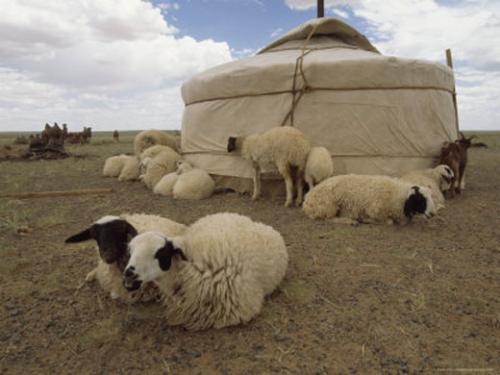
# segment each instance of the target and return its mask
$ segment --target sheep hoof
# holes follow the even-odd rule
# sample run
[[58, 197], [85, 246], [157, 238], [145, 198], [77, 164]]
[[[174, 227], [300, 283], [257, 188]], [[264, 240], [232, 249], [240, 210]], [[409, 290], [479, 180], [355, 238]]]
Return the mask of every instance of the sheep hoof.
[[286, 201], [284, 205], [284, 207], [290, 207], [292, 204], [292, 202], [290, 201]]
[[258, 196], [257, 195], [253, 195], [252, 197], [252, 201], [254, 201], [258, 200]]

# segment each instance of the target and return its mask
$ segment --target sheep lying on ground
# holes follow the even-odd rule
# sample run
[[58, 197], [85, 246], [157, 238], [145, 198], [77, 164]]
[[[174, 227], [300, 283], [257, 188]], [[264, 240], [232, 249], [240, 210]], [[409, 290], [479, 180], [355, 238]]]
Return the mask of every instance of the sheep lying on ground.
[[162, 145], [155, 145], [146, 149], [141, 153], [139, 157], [141, 161], [141, 162], [147, 158], [153, 158], [163, 151], [167, 151], [168, 152], [172, 151], [177, 153], [175, 150], [168, 146]]
[[150, 147], [156, 145], [163, 145], [168, 146], [175, 151], [179, 151], [178, 144], [178, 137], [170, 135], [158, 130], [150, 129], [141, 132], [135, 136], [134, 141], [134, 153], [138, 156], [145, 150]]
[[142, 162], [145, 167], [145, 173], [140, 177], [149, 189], [153, 189], [160, 180], [164, 176], [175, 171], [177, 166], [177, 162], [181, 159], [180, 155], [171, 149], [167, 149], [162, 151], [152, 158], [145, 158]]
[[439, 164], [444, 164], [449, 166], [453, 171], [455, 179], [453, 186], [449, 190], [452, 197], [456, 193], [460, 194], [465, 188], [465, 170], [468, 159], [468, 148], [472, 145], [471, 140], [476, 136], [471, 136], [470, 138], [466, 138], [462, 132], [460, 132], [460, 138], [453, 143], [445, 142], [442, 146]]
[[436, 212], [429, 188], [416, 186], [398, 179], [385, 176], [353, 175], [332, 176], [317, 185], [308, 193], [304, 202], [303, 209], [307, 216], [313, 219], [321, 219], [332, 218], [333, 223], [356, 224], [360, 222], [404, 223], [410, 221], [415, 214], [423, 214], [427, 217], [433, 216]]
[[177, 171], [178, 177], [173, 187], [173, 191], [172, 192], [174, 199], [187, 199], [198, 200], [207, 198], [211, 196], [215, 189], [215, 183], [208, 173], [202, 169], [196, 168], [186, 161], [180, 160], [177, 164]]
[[166, 175], [162, 177], [160, 181], [156, 184], [153, 190], [154, 193], [157, 194], [165, 196], [172, 196], [173, 194], [173, 190], [175, 183], [176, 183], [179, 176], [176, 172], [174, 172]]
[[93, 239], [97, 242], [98, 258], [97, 267], [88, 274], [85, 280], [89, 282], [97, 279], [102, 288], [109, 293], [112, 299], [120, 299], [126, 302], [135, 302], [139, 300], [145, 302], [149, 300], [158, 299], [158, 290], [152, 284], [139, 293], [131, 294], [124, 289], [122, 281], [122, 273], [129, 259], [127, 247], [130, 240], [138, 234], [148, 230], [154, 230], [167, 236], [174, 236], [182, 234], [187, 227], [165, 218], [154, 215], [136, 214], [125, 214], [120, 216], [105, 216], [83, 231], [66, 239], [65, 243], [76, 243]]
[[438, 165], [438, 167], [421, 170], [412, 171], [402, 176], [401, 179], [415, 185], [430, 187], [432, 198], [436, 206], [437, 210], [444, 208], [444, 200], [443, 192], [449, 190], [454, 180], [454, 174], [448, 165]]
[[140, 175], [140, 162], [138, 157], [132, 156], [128, 156], [118, 177], [118, 181], [130, 181], [137, 180]]
[[128, 157], [127, 155], [121, 154], [123, 155], [114, 156], [107, 158], [104, 165], [102, 175], [108, 177], [118, 177], [120, 174], [123, 168]]
[[285, 206], [289, 207], [292, 203], [294, 196], [294, 184], [297, 192], [296, 205], [302, 204], [304, 181], [304, 172], [308, 155], [311, 148], [310, 144], [301, 131], [295, 128], [286, 126], [271, 129], [263, 133], [250, 135], [245, 137], [232, 137], [228, 138], [227, 152], [241, 151], [241, 156], [246, 159], [252, 162], [254, 169], [254, 190], [252, 198], [254, 201], [259, 197], [261, 190], [260, 176], [261, 170], [270, 165], [274, 165], [285, 180], [286, 188], [286, 199]]
[[271, 293], [283, 279], [287, 269], [288, 255], [284, 240], [278, 232], [271, 227], [237, 214], [229, 213], [220, 213], [201, 218], [193, 224], [181, 235], [177, 237], [166, 236], [153, 232], [146, 232], [134, 238], [130, 243], [130, 251], [131, 257], [124, 273], [124, 286], [131, 291], [137, 290], [145, 283], [153, 281], [161, 291], [165, 305], [167, 322], [171, 325], [181, 325], [191, 330], [199, 330], [213, 327], [219, 328], [248, 322], [260, 312], [265, 296]]
[[107, 158], [104, 165], [102, 175], [108, 177], [118, 177], [118, 181], [122, 181], [135, 180], [139, 178], [140, 172], [140, 165], [138, 157], [121, 154], [123, 155], [114, 156]]
[[333, 164], [331, 156], [328, 150], [324, 147], [319, 147], [315, 146], [317, 147], [312, 147], [307, 159], [305, 170], [305, 180], [308, 185], [310, 190], [317, 184], [329, 177], [333, 175]]

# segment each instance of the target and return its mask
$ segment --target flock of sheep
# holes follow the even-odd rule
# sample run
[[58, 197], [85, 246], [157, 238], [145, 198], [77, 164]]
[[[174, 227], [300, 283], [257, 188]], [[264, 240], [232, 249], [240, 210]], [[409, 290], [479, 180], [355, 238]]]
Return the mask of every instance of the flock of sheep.
[[[86, 281], [97, 279], [102, 288], [113, 298], [129, 302], [164, 301], [167, 323], [195, 330], [224, 327], [248, 322], [260, 312], [265, 296], [271, 293], [283, 279], [288, 265], [288, 253], [282, 235], [271, 227], [234, 213], [218, 213], [201, 218], [189, 226], [156, 215], [136, 214], [103, 217], [79, 233], [67, 238], [66, 243], [96, 240], [98, 250], [98, 263], [96, 268], [87, 275]], [[333, 164], [329, 153], [324, 147], [313, 147], [298, 129], [285, 126], [245, 137], [228, 137], [227, 152], [240, 152], [241, 156], [251, 162], [255, 171], [253, 199], [260, 197], [260, 171], [272, 164], [283, 177], [286, 185], [286, 206], [301, 205], [305, 214], [312, 219], [330, 219], [335, 223], [353, 224], [364, 223], [409, 223], [414, 216], [420, 214], [431, 217], [444, 207], [444, 193], [448, 191], [459, 192], [462, 187], [456, 184], [455, 177], [464, 173], [468, 140], [463, 136], [453, 144], [461, 151], [454, 154], [450, 142], [443, 145], [441, 164], [434, 168], [411, 172], [399, 178], [385, 176], [351, 175], [333, 176]], [[141, 179], [154, 193], [172, 196], [176, 199], [201, 199], [209, 197], [214, 191], [215, 183], [206, 171], [193, 167], [179, 155], [179, 139], [156, 130], [147, 130], [138, 134], [134, 140], [134, 156], [122, 155], [107, 158], [102, 175], [117, 177], [120, 181]], [[303, 201], [305, 182], [310, 188]]]

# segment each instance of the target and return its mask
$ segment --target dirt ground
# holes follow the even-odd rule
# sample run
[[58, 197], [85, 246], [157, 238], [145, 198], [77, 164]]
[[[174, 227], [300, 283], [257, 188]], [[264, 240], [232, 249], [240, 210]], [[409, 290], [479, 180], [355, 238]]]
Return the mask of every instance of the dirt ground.
[[[115, 193], [105, 195], [21, 200], [0, 198], [0, 373], [13, 374], [49, 373], [112, 374], [252, 374], [289, 373], [295, 374], [380, 373], [500, 373], [500, 133], [481, 134], [480, 140], [490, 145], [490, 149], [471, 149], [466, 192], [449, 202], [438, 218], [417, 220], [409, 226], [398, 227], [375, 225], [351, 227], [310, 220], [298, 209], [285, 209], [282, 198], [253, 201], [236, 193], [220, 194], [200, 202], [178, 201], [154, 195], [139, 183], [124, 183], [100, 176], [104, 158], [120, 152], [131, 152], [132, 134], [122, 134], [120, 144], [112, 144], [110, 132], [95, 136], [89, 146], [70, 146], [69, 151], [84, 157], [54, 161], [0, 162], [0, 192], [35, 191], [112, 187]], [[128, 306], [111, 300], [93, 283], [77, 289], [97, 261], [92, 242], [66, 246], [63, 240], [105, 214], [118, 214], [126, 211], [160, 214], [180, 222], [189, 223], [204, 215], [222, 211], [237, 212], [271, 225], [283, 234], [291, 257], [288, 272], [280, 288], [266, 300], [261, 314], [248, 325], [193, 333], [166, 325], [162, 319], [162, 307], [157, 304]], [[0, 145], [10, 142], [9, 135], [0, 136]]]

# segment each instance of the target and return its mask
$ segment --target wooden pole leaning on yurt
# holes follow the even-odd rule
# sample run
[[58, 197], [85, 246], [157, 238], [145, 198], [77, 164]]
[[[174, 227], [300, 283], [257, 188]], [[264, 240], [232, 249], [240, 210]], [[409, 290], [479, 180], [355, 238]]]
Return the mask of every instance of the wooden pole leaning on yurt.
[[[457, 103], [456, 90], [456, 86], [454, 82], [453, 92], [452, 97], [454, 106], [456, 122], [456, 126], [457, 134], [459, 133], [459, 125], [458, 112]], [[446, 54], [447, 64], [449, 68], [453, 71], [453, 63], [452, 58], [451, 49], [446, 49]]]
[[324, 17], [324, 0], [317, 0], [317, 17], [320, 18]]

